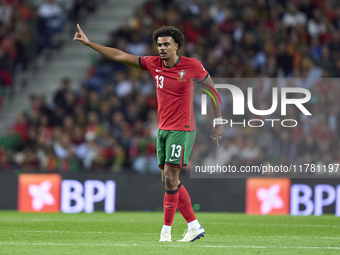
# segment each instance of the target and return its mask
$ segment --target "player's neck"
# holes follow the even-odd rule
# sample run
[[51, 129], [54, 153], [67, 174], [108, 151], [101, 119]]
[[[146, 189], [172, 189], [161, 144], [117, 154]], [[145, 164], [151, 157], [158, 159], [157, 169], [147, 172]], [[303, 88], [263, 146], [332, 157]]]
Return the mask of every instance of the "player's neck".
[[163, 60], [164, 67], [165, 66], [170, 68], [174, 66], [177, 61], [178, 61], [179, 57], [178, 55], [174, 55], [174, 56], [166, 60]]

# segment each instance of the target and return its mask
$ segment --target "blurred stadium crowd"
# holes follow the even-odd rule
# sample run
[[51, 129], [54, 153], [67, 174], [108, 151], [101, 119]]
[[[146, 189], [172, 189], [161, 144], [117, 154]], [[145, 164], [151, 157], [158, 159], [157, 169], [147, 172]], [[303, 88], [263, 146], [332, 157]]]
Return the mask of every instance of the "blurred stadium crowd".
[[[130, 17], [120, 29], [112, 33], [107, 46], [115, 47], [135, 55], [157, 55], [151, 37], [153, 31], [163, 25], [174, 25], [185, 33], [186, 43], [179, 54], [199, 59], [213, 78], [225, 77], [236, 78], [294, 78], [299, 77], [307, 79], [336, 78], [340, 76], [340, 7], [332, 0], [323, 1], [303, 0], [299, 1], [269, 0], [202, 1], [198, 0], [184, 1], [165, 1], [149, 0]], [[23, 171], [62, 172], [75, 171], [119, 171], [158, 172], [155, 144], [157, 133], [157, 102], [153, 80], [148, 73], [101, 58], [88, 68], [87, 77], [79, 91], [70, 89], [70, 79], [64, 78], [60, 90], [55, 94], [54, 102], [46, 102], [42, 95], [30, 96], [30, 107], [18, 115], [14, 123], [8, 126], [6, 135], [0, 138], [0, 163], [3, 170], [19, 169]], [[233, 165], [270, 163], [274, 164], [303, 163], [329, 164], [340, 161], [340, 124], [339, 103], [340, 87], [335, 79], [326, 79], [322, 82], [302, 82], [298, 85], [310, 90], [313, 96], [307, 106], [314, 116], [307, 119], [297, 110], [288, 111], [289, 118], [299, 120], [297, 128], [283, 129], [279, 125], [274, 128], [225, 128], [224, 137], [218, 150], [210, 153], [213, 142], [209, 141], [212, 119], [205, 119], [197, 113], [198, 135], [191, 161], [203, 160]], [[2, 3], [1, 7], [12, 7], [13, 14], [0, 26], [2, 47], [6, 47], [6, 40], [15, 40], [19, 44], [27, 46], [19, 38], [21, 33], [13, 32], [19, 24], [34, 36], [41, 35], [39, 30], [28, 27], [27, 19], [37, 24], [37, 14], [23, 4], [29, 1], [13, 1], [12, 5]], [[271, 85], [254, 85], [255, 105], [268, 109], [271, 103]], [[9, 74], [15, 72], [15, 58], [8, 62], [2, 49], [1, 63], [8, 63]], [[17, 49], [11, 56], [27, 62]], [[227, 101], [224, 110], [231, 106], [231, 102]], [[12, 27], [12, 34], [3, 28]], [[246, 119], [260, 117], [247, 115]]]
[[3, 101], [3, 97], [7, 87], [11, 87], [15, 82], [14, 80], [27, 69], [29, 63], [33, 64], [45, 49], [57, 49], [61, 47], [62, 43], [60, 36], [64, 29], [66, 23], [71, 22], [76, 23], [82, 10], [86, 10], [87, 13], [93, 12], [97, 1], [91, 0], [0, 0], [0, 108]]

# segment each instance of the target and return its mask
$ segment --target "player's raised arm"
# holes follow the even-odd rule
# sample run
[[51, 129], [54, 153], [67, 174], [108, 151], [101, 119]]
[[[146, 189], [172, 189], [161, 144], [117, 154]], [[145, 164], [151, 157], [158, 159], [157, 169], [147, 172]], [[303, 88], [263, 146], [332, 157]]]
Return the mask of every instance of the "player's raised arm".
[[141, 69], [141, 67], [139, 64], [138, 60], [139, 56], [129, 54], [125, 52], [118, 49], [113, 48], [104, 46], [91, 42], [87, 37], [80, 27], [77, 23], [77, 27], [79, 31], [75, 33], [75, 35], [73, 41], [79, 41], [85, 45], [90, 47], [104, 56], [114, 61], [116, 61], [124, 64], [130, 66]]

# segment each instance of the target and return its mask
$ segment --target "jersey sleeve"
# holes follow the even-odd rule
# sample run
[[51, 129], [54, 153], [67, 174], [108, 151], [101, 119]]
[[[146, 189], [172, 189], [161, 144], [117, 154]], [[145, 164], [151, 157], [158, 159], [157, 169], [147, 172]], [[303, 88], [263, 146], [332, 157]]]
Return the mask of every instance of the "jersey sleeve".
[[209, 74], [207, 70], [205, 69], [201, 63], [201, 62], [196, 59], [193, 59], [193, 68], [195, 75], [194, 79], [199, 80], [202, 82], [207, 78], [208, 78]]
[[149, 60], [147, 56], [140, 56], [138, 60], [139, 62], [140, 67], [141, 65], [142, 70], [146, 70], [150, 69], [148, 67], [149, 61], [147, 60]]

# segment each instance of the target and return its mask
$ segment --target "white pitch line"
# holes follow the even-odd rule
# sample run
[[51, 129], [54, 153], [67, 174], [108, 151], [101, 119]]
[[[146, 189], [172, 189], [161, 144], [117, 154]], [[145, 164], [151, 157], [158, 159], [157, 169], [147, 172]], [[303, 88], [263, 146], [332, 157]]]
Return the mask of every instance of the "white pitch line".
[[[84, 243], [82, 244], [75, 244], [53, 243], [18, 243], [10, 242], [8, 243], [4, 242], [0, 242], [0, 245], [4, 245], [25, 246], [29, 245], [34, 246], [88, 246], [95, 247], [99, 246], [116, 247], [183, 247], [183, 245], [155, 245], [149, 244], [151, 245], [129, 244], [89, 244]], [[212, 245], [195, 245], [191, 247], [194, 248], [233, 248], [256, 249], [266, 249], [270, 248], [279, 249], [313, 249], [336, 250], [340, 250], [340, 247], [311, 247], [299, 246], [295, 247], [291, 246], [247, 246], [229, 245], [231, 246], [225, 245], [220, 245], [216, 246]]]
[[[276, 235], [270, 236], [263, 236], [255, 235], [257, 236], [252, 236], [252, 238], [268, 238], [266, 239], [272, 238], [274, 239], [279, 238], [300, 239], [315, 239], [320, 240], [318, 239], [331, 240], [340, 240], [340, 237], [323, 237], [317, 236], [313, 237], [305, 236], [280, 236]], [[249, 238], [249, 236], [241, 235], [213, 235], [211, 236], [218, 237], [230, 237], [245, 238]]]
[[[39, 233], [58, 233], [62, 234], [66, 233], [75, 234], [113, 234], [113, 235], [117, 234], [121, 235], [122, 234], [129, 234], [134, 235], [137, 233], [133, 232], [125, 232], [95, 231], [68, 231], [60, 230], [62, 231], [56, 230], [4, 230], [0, 230], [0, 232], [18, 232]], [[324, 237], [316, 236], [318, 237], [302, 236], [279, 236], [275, 235], [271, 236], [264, 236], [260, 235], [262, 236], [251, 236], [254, 238], [274, 238], [305, 239], [313, 239], [336, 240], [340, 240], [340, 237]], [[212, 235], [210, 236], [217, 237], [230, 237], [245, 238], [249, 238], [249, 236], [241, 235], [225, 235], [221, 234], [223, 235]], [[149, 235], [155, 235], [159, 233], [144, 233], [142, 234]]]
[[[326, 228], [330, 228], [328, 227], [335, 228], [340, 228], [340, 225], [321, 225], [303, 224], [284, 224], [272, 223], [274, 224], [268, 223], [250, 223], [242, 223], [224, 222], [207, 222], [207, 224], [211, 224], [226, 225], [237, 225], [254, 226], [271, 226], [276, 227], [274, 226], [289, 227], [309, 227]], [[203, 223], [202, 221], [201, 223]]]
[[[80, 234], [137, 234], [134, 232], [118, 232], [100, 231], [71, 231], [47, 230], [0, 230], [0, 232], [19, 232], [38, 233], [58, 233], [65, 234], [63, 233]], [[143, 235], [146, 234], [157, 234], [155, 233], [144, 233], [143, 231]]]

